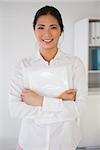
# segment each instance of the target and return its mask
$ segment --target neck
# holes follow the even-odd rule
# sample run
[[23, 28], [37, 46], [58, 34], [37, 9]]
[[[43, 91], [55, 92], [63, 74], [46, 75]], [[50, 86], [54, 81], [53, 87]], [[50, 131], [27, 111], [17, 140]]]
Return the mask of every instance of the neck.
[[47, 50], [40, 50], [40, 53], [44, 60], [48, 62], [49, 64], [51, 60], [56, 56], [58, 49], [56, 48], [57, 49]]

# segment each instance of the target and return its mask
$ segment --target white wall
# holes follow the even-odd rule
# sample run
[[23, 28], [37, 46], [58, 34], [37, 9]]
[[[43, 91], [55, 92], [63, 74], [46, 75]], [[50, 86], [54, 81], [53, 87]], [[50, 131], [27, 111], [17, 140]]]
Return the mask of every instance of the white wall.
[[[31, 55], [36, 49], [36, 43], [34, 39], [32, 27], [32, 22], [35, 11], [39, 8], [48, 3], [0, 3], [0, 67], [2, 68], [0, 71], [0, 92], [1, 90], [0, 94], [0, 139], [15, 138], [17, 137], [19, 129], [19, 123], [17, 119], [11, 119], [9, 114], [8, 105], [8, 91], [9, 79], [11, 70], [15, 64], [18, 59], [24, 56]], [[92, 17], [99, 16], [100, 6], [99, 8], [97, 3], [89, 3], [85, 2], [87, 3], [54, 3], [53, 5], [55, 6], [61, 11], [64, 22], [65, 27], [64, 40], [61, 46], [64, 52], [73, 53], [74, 25], [75, 21], [79, 20], [86, 17]]]
[[98, 17], [100, 17], [100, 3], [98, 3]]

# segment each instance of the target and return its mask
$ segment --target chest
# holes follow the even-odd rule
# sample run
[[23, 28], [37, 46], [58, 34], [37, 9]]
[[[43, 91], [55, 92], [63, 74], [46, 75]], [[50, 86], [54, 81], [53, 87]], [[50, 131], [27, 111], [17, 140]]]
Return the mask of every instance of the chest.
[[28, 88], [35, 91], [41, 95], [44, 96], [55, 97], [60, 95], [61, 93], [70, 88], [72, 88], [73, 83], [72, 82], [72, 70], [71, 66], [61, 65], [57, 66], [50, 66], [42, 67], [44, 66], [39, 67], [41, 66], [36, 66], [25, 68], [24, 68], [23, 72], [24, 80], [24, 84], [25, 88]]

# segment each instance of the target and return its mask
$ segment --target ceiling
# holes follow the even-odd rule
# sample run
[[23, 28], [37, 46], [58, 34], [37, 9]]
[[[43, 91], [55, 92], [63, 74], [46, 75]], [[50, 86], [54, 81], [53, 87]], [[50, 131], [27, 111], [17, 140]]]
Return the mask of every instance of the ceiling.
[[41, 2], [100, 2], [100, 0], [0, 0], [0, 2], [38, 2], [36, 3]]

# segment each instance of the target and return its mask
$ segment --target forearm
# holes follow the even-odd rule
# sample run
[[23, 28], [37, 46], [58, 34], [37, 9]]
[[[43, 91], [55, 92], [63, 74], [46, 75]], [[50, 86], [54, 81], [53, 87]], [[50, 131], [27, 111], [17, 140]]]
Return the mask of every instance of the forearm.
[[27, 104], [27, 105], [36, 106], [42, 106], [43, 102], [43, 96], [37, 95], [38, 94], [34, 95], [35, 91], [33, 94], [33, 91], [30, 90], [30, 93], [23, 93], [22, 91], [21, 97], [21, 101]]
[[38, 114], [39, 112], [40, 114], [41, 108], [40, 106], [32, 106], [25, 103], [20, 100], [20, 98], [10, 95], [9, 96], [9, 108], [11, 116], [15, 118], [20, 118], [21, 119], [26, 117], [31, 118], [35, 118]]

